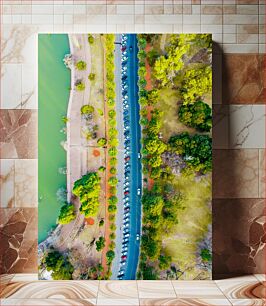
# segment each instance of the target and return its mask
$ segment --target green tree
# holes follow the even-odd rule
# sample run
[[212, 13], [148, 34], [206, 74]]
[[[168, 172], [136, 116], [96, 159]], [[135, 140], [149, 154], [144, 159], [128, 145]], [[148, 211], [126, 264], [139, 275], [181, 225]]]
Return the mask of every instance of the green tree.
[[117, 178], [113, 176], [114, 177], [110, 177], [108, 180], [109, 185], [112, 186], [116, 186], [118, 182], [118, 179]]
[[78, 81], [75, 85], [76, 85], [76, 89], [79, 91], [84, 91], [85, 89], [85, 85], [82, 81]]
[[89, 44], [93, 44], [94, 42], [94, 37], [90, 34], [88, 34], [88, 40]]
[[97, 142], [97, 143], [100, 147], [104, 147], [107, 143], [107, 142], [106, 138], [99, 138]]
[[67, 257], [62, 256], [58, 251], [52, 251], [48, 253], [44, 259], [44, 263], [46, 266], [47, 271], [52, 271], [52, 278], [55, 280], [71, 280], [74, 269], [72, 265], [69, 261]]
[[81, 108], [81, 114], [92, 114], [94, 111], [94, 107], [91, 105], [83, 105]]
[[103, 172], [107, 169], [103, 166], [100, 166], [98, 169], [98, 171], [102, 173]]
[[108, 252], [107, 250], [106, 256], [107, 260], [107, 264], [110, 265], [115, 257], [115, 252], [113, 250], [109, 250]]
[[96, 241], [96, 249], [98, 252], [102, 250], [105, 246], [105, 238], [103, 237], [99, 237], [98, 241]]
[[87, 66], [86, 62], [85, 62], [81, 60], [76, 63], [76, 68], [79, 70], [85, 70]]
[[104, 220], [102, 218], [99, 223], [99, 227], [102, 227], [104, 224]]
[[73, 204], [67, 204], [67, 203], [61, 207], [60, 212], [58, 219], [58, 223], [61, 224], [67, 224], [71, 222], [76, 218], [75, 207]]
[[209, 250], [205, 248], [206, 249], [202, 249], [200, 255], [203, 261], [206, 262], [210, 262], [212, 258], [212, 256]]
[[115, 196], [111, 196], [110, 198], [109, 196], [108, 202], [109, 204], [113, 204], [114, 205], [118, 203], [118, 198]]
[[159, 268], [163, 270], [168, 269], [170, 265], [172, 260], [171, 256], [161, 255], [159, 257]]
[[186, 125], [190, 127], [192, 127], [200, 131], [206, 132], [210, 131], [210, 130], [212, 126], [212, 111], [208, 104], [205, 103], [199, 100], [192, 104], [184, 105], [180, 106], [178, 113], [179, 117], [179, 120]]
[[72, 190], [72, 193], [78, 197], [79, 197], [81, 204], [80, 209], [79, 209], [81, 213], [85, 215], [87, 217], [96, 215], [98, 211], [99, 204], [100, 182], [100, 178], [97, 172], [89, 172], [89, 173], [85, 175], [80, 179], [76, 181], [75, 180], [74, 186]]
[[90, 73], [88, 77], [88, 78], [90, 81], [94, 81], [96, 76], [95, 73]]

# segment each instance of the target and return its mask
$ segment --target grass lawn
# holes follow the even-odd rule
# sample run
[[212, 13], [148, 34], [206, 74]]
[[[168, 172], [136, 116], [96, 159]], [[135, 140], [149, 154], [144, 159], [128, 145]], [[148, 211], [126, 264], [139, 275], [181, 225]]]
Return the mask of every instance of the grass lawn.
[[[175, 179], [174, 184], [176, 190], [181, 192], [185, 199], [185, 209], [179, 213], [178, 223], [175, 228], [175, 232], [169, 237], [163, 239], [163, 243], [166, 248], [168, 254], [172, 256], [174, 262], [183, 270], [191, 267], [186, 274], [184, 278], [191, 279], [199, 274], [200, 271], [195, 267], [196, 254], [197, 246], [197, 242], [202, 240], [208, 228], [208, 226], [211, 222], [211, 212], [210, 208], [211, 194], [211, 174], [197, 182], [192, 178], [179, 177]], [[208, 272], [205, 276], [208, 277]]]

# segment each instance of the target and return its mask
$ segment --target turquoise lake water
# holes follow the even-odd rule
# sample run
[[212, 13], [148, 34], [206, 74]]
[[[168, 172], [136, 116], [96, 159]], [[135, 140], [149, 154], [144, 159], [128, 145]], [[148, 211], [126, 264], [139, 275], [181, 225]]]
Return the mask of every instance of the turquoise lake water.
[[58, 201], [56, 194], [59, 188], [66, 187], [66, 175], [58, 173], [59, 168], [66, 166], [66, 153], [60, 143], [66, 139], [66, 135], [60, 131], [64, 126], [62, 120], [62, 116], [66, 116], [71, 83], [71, 77], [70, 70], [65, 67], [63, 60], [65, 54], [70, 53], [68, 35], [64, 34], [40, 34], [38, 38], [38, 133], [38, 185], [39, 201], [38, 212], [39, 216], [38, 223], [38, 228], [39, 232], [38, 237], [39, 242], [43, 241], [46, 237], [51, 228], [55, 226], [61, 205]]

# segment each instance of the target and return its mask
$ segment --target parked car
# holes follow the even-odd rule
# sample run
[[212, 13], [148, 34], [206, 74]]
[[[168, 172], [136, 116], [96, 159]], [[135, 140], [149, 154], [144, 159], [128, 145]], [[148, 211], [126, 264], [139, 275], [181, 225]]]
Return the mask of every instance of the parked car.
[[141, 189], [139, 187], [137, 190], [137, 195], [140, 195], [141, 193]]
[[136, 236], [136, 240], [138, 241], [140, 239], [140, 235], [138, 233]]

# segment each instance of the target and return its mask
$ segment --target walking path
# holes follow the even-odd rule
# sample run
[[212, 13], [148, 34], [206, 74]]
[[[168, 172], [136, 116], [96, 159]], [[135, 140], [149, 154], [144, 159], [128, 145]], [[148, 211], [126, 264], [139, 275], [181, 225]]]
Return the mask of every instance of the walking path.
[[[72, 189], [75, 181], [79, 179], [82, 175], [86, 174], [88, 170], [88, 166], [86, 142], [83, 137], [81, 131], [82, 126], [80, 109], [83, 105], [88, 104], [90, 96], [90, 83], [88, 79], [88, 76], [91, 71], [91, 53], [90, 46], [87, 41], [87, 36], [83, 35], [69, 34], [69, 40], [71, 53], [74, 61], [82, 60], [86, 62], [87, 66], [85, 70], [77, 70], [74, 65], [71, 69], [71, 89], [68, 107], [67, 116], [68, 120], [67, 125], [67, 141], [66, 145], [67, 155], [67, 196], [68, 202], [74, 203], [77, 212], [80, 206], [80, 201], [76, 198], [72, 198]], [[62, 227], [60, 236], [65, 238], [56, 240], [56, 246], [60, 249], [68, 248], [67, 243], [73, 239], [84, 222], [84, 215], [78, 213], [75, 221]], [[81, 79], [85, 84], [85, 91], [79, 91], [75, 90], [75, 82]]]

